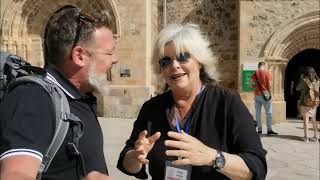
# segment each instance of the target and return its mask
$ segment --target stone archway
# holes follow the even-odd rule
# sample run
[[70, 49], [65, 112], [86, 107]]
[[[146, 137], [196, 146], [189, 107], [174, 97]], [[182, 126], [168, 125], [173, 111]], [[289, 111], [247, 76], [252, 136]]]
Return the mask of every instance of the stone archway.
[[274, 96], [274, 103], [276, 108], [280, 108], [283, 112], [280, 118], [285, 120], [286, 116], [285, 109], [286, 104], [284, 98], [284, 86], [285, 70], [288, 63], [292, 58], [294, 56], [300, 52], [307, 49], [320, 49], [320, 10], [307, 13], [287, 23], [280, 26], [278, 31], [274, 32], [270, 37], [266, 43], [260, 54], [260, 58], [265, 59], [265, 62], [267, 62], [269, 70], [272, 74], [274, 78], [273, 81], [272, 89]]
[[1, 16], [0, 23], [0, 39], [1, 37], [0, 46], [1, 50], [11, 52], [20, 56], [28, 60], [32, 64], [38, 66], [43, 66], [43, 50], [42, 46], [45, 29], [48, 20], [55, 11], [66, 5], [72, 5], [81, 8], [86, 11], [96, 10], [97, 11], [109, 10], [114, 21], [113, 28], [117, 37], [119, 38], [121, 33], [119, 16], [113, 0], [94, 0], [90, 1], [82, 0], [66, 0], [62, 1], [40, 0], [12, 0], [4, 7], [4, 12]]

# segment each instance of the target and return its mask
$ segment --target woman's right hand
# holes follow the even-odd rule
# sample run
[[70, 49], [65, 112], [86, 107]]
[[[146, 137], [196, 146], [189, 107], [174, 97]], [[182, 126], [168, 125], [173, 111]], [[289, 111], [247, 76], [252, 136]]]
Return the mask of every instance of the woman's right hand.
[[147, 131], [145, 130], [141, 132], [140, 133], [136, 142], [135, 143], [135, 148], [127, 152], [124, 161], [123, 165], [126, 170], [132, 173], [136, 173], [139, 172], [143, 164], [147, 164], [150, 162], [149, 161], [146, 157], [153, 147], [155, 142], [160, 138], [161, 134], [160, 132], [157, 132], [150, 137], [147, 138]]
[[140, 133], [136, 142], [135, 143], [135, 147], [130, 154], [131, 154], [132, 157], [137, 160], [141, 163], [144, 164], [148, 164], [149, 162], [148, 158], [147, 160], [146, 158], [148, 154], [151, 150], [153, 147], [155, 142], [160, 138], [161, 134], [162, 133], [158, 132], [155, 133], [151, 136], [147, 138], [147, 131], [145, 130], [141, 132]]
[[134, 149], [131, 150], [127, 152], [126, 159], [132, 162], [128, 164], [136, 164], [137, 163], [141, 165], [144, 164], [148, 164], [149, 162], [149, 160], [147, 158], [148, 153], [150, 152], [153, 147], [155, 142], [160, 138], [161, 134], [162, 133], [158, 132], [155, 133], [151, 136], [147, 138], [147, 131], [145, 130], [141, 132], [140, 133], [136, 142], [135, 143]]

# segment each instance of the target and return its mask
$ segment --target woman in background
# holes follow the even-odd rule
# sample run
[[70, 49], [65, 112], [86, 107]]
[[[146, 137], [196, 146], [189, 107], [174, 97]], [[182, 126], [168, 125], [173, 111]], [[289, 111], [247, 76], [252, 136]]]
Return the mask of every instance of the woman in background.
[[[303, 140], [306, 142], [312, 141], [313, 142], [318, 142], [317, 133], [317, 124], [316, 120], [317, 108], [319, 105], [319, 92], [320, 80], [315, 71], [312, 67], [308, 66], [307, 68], [306, 66], [306, 75], [302, 77], [302, 78], [296, 88], [297, 91], [301, 91], [300, 102], [301, 109], [301, 113], [303, 117], [304, 125], [304, 136]], [[311, 119], [313, 124], [314, 136], [311, 138], [308, 137], [308, 123], [310, 117]]]

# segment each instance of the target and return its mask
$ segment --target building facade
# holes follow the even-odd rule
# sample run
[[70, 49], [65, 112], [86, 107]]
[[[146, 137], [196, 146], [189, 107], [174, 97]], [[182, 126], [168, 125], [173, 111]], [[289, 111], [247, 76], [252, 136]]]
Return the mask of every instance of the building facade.
[[48, 20], [55, 11], [66, 5], [72, 5], [77, 6], [87, 11], [108, 9], [111, 13], [114, 21], [114, 31], [118, 39], [117, 52], [120, 62], [114, 66], [110, 73], [109, 92], [99, 95], [99, 115], [110, 117], [135, 118], [143, 102], [156, 94], [161, 86], [155, 79], [151, 66], [151, 60], [152, 46], [155, 38], [163, 26], [163, 19], [167, 19], [167, 23], [185, 23], [189, 22], [198, 24], [208, 37], [217, 62], [216, 67], [217, 72], [221, 75], [219, 79], [221, 85], [239, 92], [250, 111], [254, 116], [253, 93], [244, 88], [246, 82], [245, 73], [245, 66], [257, 64], [260, 60], [266, 62], [274, 78], [272, 83], [274, 122], [285, 120], [291, 108], [295, 108], [294, 101], [289, 92], [291, 82], [299, 66], [312, 65], [320, 73], [320, 2], [316, 0], [172, 0], [165, 0], [167, 16], [164, 16], [164, 0], [94, 0], [90, 1], [82, 0], [1, 0], [1, 21], [0, 47], [2, 51], [9, 51], [24, 57], [33, 64], [39, 66], [43, 66], [43, 40], [45, 28]]

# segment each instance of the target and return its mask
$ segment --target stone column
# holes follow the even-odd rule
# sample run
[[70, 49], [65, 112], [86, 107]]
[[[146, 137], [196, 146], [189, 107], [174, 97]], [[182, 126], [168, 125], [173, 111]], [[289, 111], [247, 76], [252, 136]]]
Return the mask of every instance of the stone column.
[[8, 52], [15, 53], [14, 48], [14, 41], [13, 43], [12, 39], [9, 38], [7, 42], [7, 50]]
[[17, 55], [22, 57], [25, 58], [26, 58], [25, 55], [25, 51], [24, 44], [21, 39], [18, 40], [17, 41], [16, 39], [15, 44], [17, 48]]
[[8, 51], [8, 38], [4, 37], [1, 37], [2, 41], [1, 39], [0, 50], [6, 52]]
[[32, 54], [31, 41], [32, 40], [28, 39], [26, 45], [25, 49], [26, 47], [26, 58], [29, 62], [30, 59], [32, 59]]
[[282, 62], [284, 63], [279, 64], [279, 82], [280, 80], [281, 84], [279, 84], [279, 94], [281, 95], [281, 99], [279, 99], [284, 101], [284, 83], [285, 77], [284, 79], [285, 73], [285, 71], [286, 63]]
[[279, 83], [279, 68], [278, 64], [273, 64], [273, 89], [274, 99], [277, 100], [278, 100], [279, 96], [280, 96], [279, 92], [281, 91], [279, 89], [281, 88], [279, 87], [281, 83], [280, 81]]
[[285, 73], [284, 72], [285, 68], [284, 67], [284, 62], [281, 60], [277, 60], [279, 61], [274, 61], [268, 62], [268, 69], [271, 74], [273, 79], [272, 78], [271, 90], [275, 101], [276, 100], [284, 100], [284, 92], [283, 94], [284, 86], [283, 88], [284, 83], [284, 79], [283, 77]]
[[273, 116], [273, 124], [278, 123], [285, 120], [286, 118], [286, 103], [284, 100], [284, 80], [285, 70], [285, 66], [287, 62], [285, 59], [277, 58], [279, 59], [265, 60], [268, 65], [268, 69], [270, 73], [271, 73], [273, 78], [272, 83], [272, 97], [273, 113], [272, 118]]

